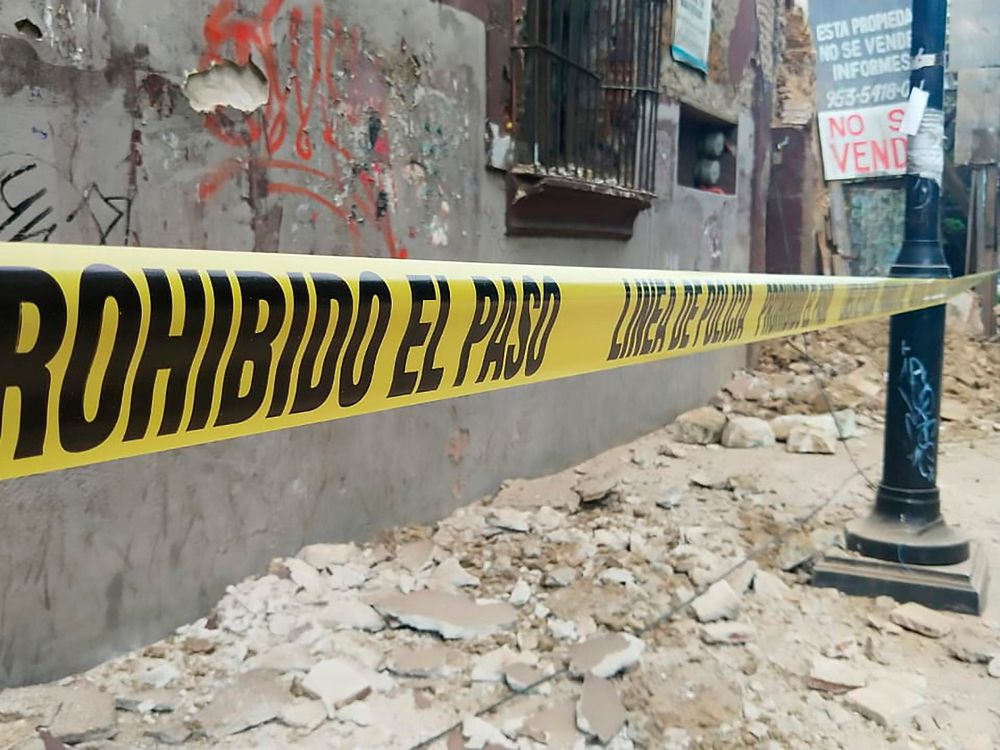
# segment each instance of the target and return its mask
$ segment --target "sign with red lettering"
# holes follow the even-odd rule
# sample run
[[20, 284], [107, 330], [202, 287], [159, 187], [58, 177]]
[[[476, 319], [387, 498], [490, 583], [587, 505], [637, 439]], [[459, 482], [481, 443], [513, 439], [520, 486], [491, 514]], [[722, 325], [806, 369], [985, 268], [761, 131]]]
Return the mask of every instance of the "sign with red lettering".
[[906, 109], [901, 103], [853, 110], [839, 110], [820, 112], [818, 116], [825, 180], [841, 180], [889, 176], [905, 174], [907, 158], [907, 137], [898, 130]]
[[819, 132], [826, 180], [846, 180], [905, 175], [907, 138], [899, 129], [909, 92], [910, 46], [912, 16], [910, 0], [828, 0], [810, 3], [810, 21], [817, 50], [816, 64]]

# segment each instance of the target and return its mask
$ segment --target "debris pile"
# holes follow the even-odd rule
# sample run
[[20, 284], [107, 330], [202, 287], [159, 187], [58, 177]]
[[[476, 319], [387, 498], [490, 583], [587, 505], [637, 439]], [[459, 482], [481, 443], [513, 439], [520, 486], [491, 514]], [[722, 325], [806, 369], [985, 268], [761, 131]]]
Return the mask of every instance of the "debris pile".
[[[838, 412], [826, 415], [805, 363], [779, 344], [765, 349], [759, 371], [738, 373], [712, 406], [690, 412], [670, 427], [548, 478], [507, 481], [493, 497], [461, 509], [434, 526], [392, 529], [368, 544], [313, 544], [271, 563], [264, 575], [233, 584], [210, 614], [164, 640], [59, 683], [0, 691], [0, 747], [48, 750], [58, 742], [82, 748], [407, 748], [440, 734], [435, 748], [466, 749], [769, 747], [974, 747], [983, 733], [965, 718], [973, 709], [988, 717], [988, 696], [974, 709], [927, 689], [933, 669], [958, 669], [984, 693], [1000, 689], [1000, 632], [979, 621], [885, 600], [851, 600], [834, 591], [802, 586], [810, 560], [836, 541], [843, 521], [860, 513], [869, 498], [859, 491], [797, 530], [797, 519], [827, 491], [812, 481], [819, 457], [787, 455], [806, 445], [813, 454], [841, 437], [860, 442], [875, 427], [882, 375], [879, 350], [862, 343], [870, 326], [855, 339], [841, 331], [814, 337], [807, 345], [829, 379]], [[986, 377], [996, 365], [991, 353], [969, 359]], [[781, 544], [769, 549], [762, 544], [781, 534]], [[851, 382], [874, 384], [866, 394]]]

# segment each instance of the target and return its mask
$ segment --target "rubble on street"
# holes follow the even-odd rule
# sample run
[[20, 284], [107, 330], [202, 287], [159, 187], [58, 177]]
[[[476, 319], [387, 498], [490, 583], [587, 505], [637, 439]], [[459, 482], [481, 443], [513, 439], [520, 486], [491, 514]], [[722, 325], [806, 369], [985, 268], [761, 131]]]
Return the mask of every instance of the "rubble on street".
[[[409, 748], [436, 737], [431, 746], [451, 750], [574, 748], [936, 748], [957, 750], [1000, 747], [1000, 623], [880, 600], [857, 599], [807, 585], [811, 561], [838, 542], [844, 522], [865, 512], [872, 499], [865, 482], [828, 453], [851, 448], [867, 467], [880, 456], [886, 329], [885, 322], [819, 334], [797, 342], [767, 344], [757, 370], [739, 372], [711, 402], [664, 429], [550, 477], [506, 482], [494, 496], [460, 509], [434, 526], [392, 529], [365, 544], [311, 544], [292, 557], [276, 558], [260, 576], [231, 585], [213, 610], [164, 640], [57, 683], [0, 691], [0, 746], [19, 750], [161, 748]], [[999, 355], [960, 334], [948, 340], [945, 395], [969, 407], [942, 431], [943, 442], [977, 440], [1000, 428], [996, 402]], [[822, 512], [800, 523], [814, 507], [832, 499]]]

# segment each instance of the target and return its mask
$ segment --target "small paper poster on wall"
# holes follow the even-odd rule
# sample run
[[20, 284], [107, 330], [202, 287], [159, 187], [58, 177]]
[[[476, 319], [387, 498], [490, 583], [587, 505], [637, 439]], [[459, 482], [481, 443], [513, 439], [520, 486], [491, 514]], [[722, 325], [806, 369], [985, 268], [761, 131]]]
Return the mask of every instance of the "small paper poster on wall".
[[712, 17], [712, 0], [677, 0], [674, 6], [673, 23], [673, 40], [671, 48], [672, 57], [679, 62], [707, 73]]

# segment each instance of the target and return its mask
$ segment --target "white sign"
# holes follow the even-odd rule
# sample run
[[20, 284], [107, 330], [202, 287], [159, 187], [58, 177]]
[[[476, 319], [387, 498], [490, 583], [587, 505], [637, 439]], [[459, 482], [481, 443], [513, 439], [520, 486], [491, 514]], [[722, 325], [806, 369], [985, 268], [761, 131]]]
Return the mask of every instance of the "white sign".
[[818, 122], [826, 181], [903, 175], [906, 171], [907, 137], [900, 129], [906, 112], [909, 93], [910, 43], [912, 20], [910, 0], [819, 0], [810, 3], [809, 15], [817, 50], [817, 78]]
[[899, 130], [907, 108], [904, 103], [850, 110], [820, 112], [818, 116], [825, 180], [835, 180], [869, 178], [905, 174], [907, 165], [907, 137]]
[[712, 17], [712, 0], [676, 0], [674, 5], [673, 24], [673, 42], [671, 48], [672, 57], [677, 61], [707, 73]]

